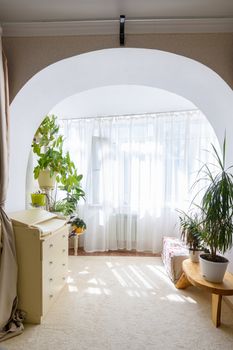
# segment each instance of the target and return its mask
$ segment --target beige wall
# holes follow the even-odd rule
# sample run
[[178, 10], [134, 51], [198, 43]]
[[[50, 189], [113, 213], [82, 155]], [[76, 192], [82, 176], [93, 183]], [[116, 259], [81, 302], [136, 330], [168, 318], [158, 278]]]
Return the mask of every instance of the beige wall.
[[[11, 101], [23, 85], [36, 73], [48, 65], [64, 58], [91, 51], [102, 49], [119, 47], [119, 41], [118, 36], [110, 35], [98, 36], [34, 37], [3, 37], [3, 46], [8, 59], [9, 71], [10, 95]], [[233, 33], [222, 33], [218, 34], [160, 34], [126, 35], [126, 47], [157, 49], [179, 54], [196, 60], [208, 66], [215, 71], [233, 88]]]

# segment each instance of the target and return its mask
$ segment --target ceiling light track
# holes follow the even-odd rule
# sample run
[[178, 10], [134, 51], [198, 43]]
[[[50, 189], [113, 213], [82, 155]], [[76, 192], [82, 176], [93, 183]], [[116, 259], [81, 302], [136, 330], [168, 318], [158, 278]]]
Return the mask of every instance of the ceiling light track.
[[120, 42], [120, 46], [124, 46], [125, 42], [125, 15], [120, 15], [120, 33], [119, 38]]

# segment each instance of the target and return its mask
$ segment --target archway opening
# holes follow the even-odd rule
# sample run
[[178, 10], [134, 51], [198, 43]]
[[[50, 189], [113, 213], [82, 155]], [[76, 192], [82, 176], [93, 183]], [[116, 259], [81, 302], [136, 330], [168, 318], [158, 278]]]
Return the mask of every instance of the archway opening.
[[[226, 83], [214, 72], [202, 64], [187, 58], [173, 54], [156, 50], [140, 49], [124, 49], [108, 49], [84, 54], [60, 61], [46, 68], [34, 76], [20, 91], [11, 105], [11, 147], [10, 170], [9, 188], [7, 200], [7, 210], [11, 211], [23, 209], [25, 205], [25, 186], [27, 159], [32, 136], [40, 123], [42, 117], [55, 105], [63, 99], [76, 93], [99, 87], [119, 85], [135, 85], [153, 87], [165, 90], [183, 97], [193, 102], [195, 106], [203, 112], [212, 125], [218, 138], [222, 139], [225, 130], [230, 123], [229, 112], [233, 106], [232, 91]], [[229, 137], [228, 147], [233, 150], [233, 142]], [[17, 201], [14, 199], [17, 192]]]

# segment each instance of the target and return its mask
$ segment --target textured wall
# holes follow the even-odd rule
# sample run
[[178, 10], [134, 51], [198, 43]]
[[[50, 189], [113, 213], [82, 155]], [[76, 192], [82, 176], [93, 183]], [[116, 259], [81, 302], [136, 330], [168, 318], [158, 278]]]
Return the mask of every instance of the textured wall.
[[[110, 35], [97, 36], [72, 36], [60, 37], [3, 37], [3, 47], [8, 58], [11, 100], [25, 83], [36, 73], [48, 65], [65, 58], [87, 52], [102, 49], [119, 47], [118, 36]], [[196, 60], [206, 65], [215, 71], [233, 88], [233, 33], [222, 33], [218, 34], [160, 34], [126, 35], [126, 47], [157, 49], [179, 54]]]

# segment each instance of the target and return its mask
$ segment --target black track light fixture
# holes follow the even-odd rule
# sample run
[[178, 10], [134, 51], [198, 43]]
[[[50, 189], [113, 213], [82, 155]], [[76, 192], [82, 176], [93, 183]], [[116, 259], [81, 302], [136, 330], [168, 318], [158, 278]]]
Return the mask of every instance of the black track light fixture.
[[120, 33], [119, 37], [120, 41], [120, 46], [124, 46], [125, 42], [125, 15], [120, 15]]

